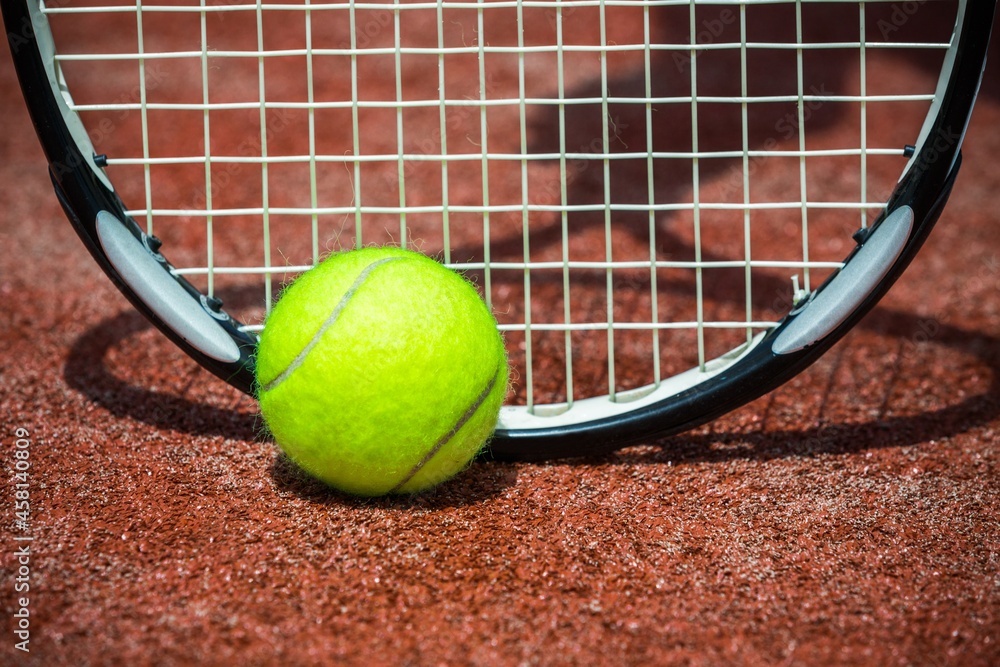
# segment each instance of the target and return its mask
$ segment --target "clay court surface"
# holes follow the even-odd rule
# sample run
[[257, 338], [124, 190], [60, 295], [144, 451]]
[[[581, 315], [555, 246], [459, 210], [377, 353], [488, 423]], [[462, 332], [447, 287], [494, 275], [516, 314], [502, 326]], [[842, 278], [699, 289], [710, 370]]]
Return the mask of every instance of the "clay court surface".
[[[43, 665], [450, 665], [693, 664], [1000, 665], [1000, 168], [1000, 53], [996, 40], [951, 203], [922, 253], [884, 301], [821, 361], [783, 388], [695, 432], [637, 446], [600, 458], [532, 463], [478, 462], [451, 482], [424, 496], [371, 500], [348, 499], [302, 477], [264, 434], [254, 401], [199, 368], [133, 310], [93, 263], [52, 196], [44, 160], [23, 105], [6, 48], [0, 49], [0, 296], [0, 440], [3, 444], [2, 664]], [[17, 547], [13, 534], [15, 438], [30, 439], [30, 654], [15, 650]], [[898, 62], [900, 80], [927, 73]]]

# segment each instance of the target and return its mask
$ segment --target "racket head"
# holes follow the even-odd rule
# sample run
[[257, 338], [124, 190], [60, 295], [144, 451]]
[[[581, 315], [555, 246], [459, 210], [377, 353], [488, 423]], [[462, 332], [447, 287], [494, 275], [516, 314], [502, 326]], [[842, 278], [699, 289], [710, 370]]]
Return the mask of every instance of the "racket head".
[[[846, 257], [827, 268], [825, 280], [819, 286], [807, 285], [805, 293], [781, 295], [779, 318], [764, 327], [748, 312], [744, 325], [735, 328], [746, 337], [729, 349], [699, 350], [695, 364], [654, 374], [653, 381], [624, 386], [615, 379], [616, 341], [632, 340], [634, 333], [626, 324], [639, 328], [655, 347], [676, 323], [644, 311], [646, 322], [620, 321], [623, 306], [612, 296], [616, 276], [638, 268], [652, 275], [645, 289], [671, 280], [661, 276], [680, 269], [690, 273], [681, 283], [702, 290], [701, 274], [711, 270], [711, 251], [697, 248], [695, 256], [674, 262], [653, 244], [655, 233], [671, 239], [677, 222], [669, 216], [708, 216], [711, 202], [699, 201], [698, 177], [713, 173], [694, 166], [693, 201], [660, 199], [677, 191], [653, 183], [654, 160], [657, 168], [671, 159], [689, 169], [713, 143], [694, 129], [723, 104], [740, 107], [740, 94], [718, 103], [706, 78], [717, 51], [741, 62], [744, 71], [754, 60], [747, 12], [756, 8], [694, 2], [681, 8], [688, 16], [687, 46], [659, 36], [656, 21], [649, 18], [674, 3], [639, 3], [633, 8], [616, 7], [614, 2], [547, 6], [549, 23], [543, 31], [551, 40], [557, 35], [562, 46], [561, 69], [572, 69], [573, 39], [563, 34], [575, 20], [591, 15], [590, 46], [575, 45], [584, 54], [603, 53], [604, 64], [595, 81], [568, 77], [557, 84], [558, 91], [529, 104], [524, 85], [527, 79], [522, 63], [506, 70], [507, 82], [482, 74], [463, 102], [442, 92], [439, 107], [430, 93], [419, 98], [431, 110], [428, 128], [439, 128], [435, 140], [425, 149], [411, 145], [384, 159], [399, 205], [371, 204], [373, 214], [416, 220], [426, 211], [408, 200], [403, 188], [412, 165], [430, 163], [436, 152], [457, 156], [448, 173], [432, 193], [438, 200], [429, 215], [460, 220], [465, 215], [521, 220], [525, 232], [496, 243], [485, 230], [470, 260], [461, 254], [473, 252], [446, 239], [430, 249], [448, 264], [469, 271], [479, 279], [489, 301], [505, 326], [522, 382], [529, 385], [505, 408], [491, 446], [492, 457], [524, 460], [599, 454], [650, 438], [668, 436], [707, 422], [773, 390], [810, 365], [870, 311], [914, 257], [944, 207], [961, 162], [960, 149], [981, 78], [996, 3], [955, 2], [953, 36], [945, 47], [938, 84], [901, 176], [879, 213], [859, 230]], [[12, 2], [2, 6], [16, 69], [48, 162], [54, 188], [72, 224], [100, 266], [139, 311], [201, 365], [243, 391], [253, 393], [253, 354], [259, 322], [231, 316], [213, 290], [190, 282], [120, 197], [65, 79], [48, 16], [52, 13], [39, 2]], [[572, 225], [586, 226], [594, 217], [604, 224], [609, 248], [627, 226], [610, 220], [632, 214], [630, 195], [613, 191], [613, 164], [632, 164], [650, 183], [649, 200], [634, 207], [649, 220], [650, 254], [645, 259], [619, 262], [608, 248], [607, 257], [573, 261], [569, 249]], [[606, 358], [605, 390], [573, 388], [574, 372], [568, 360], [562, 373], [566, 385], [549, 397], [534, 396], [532, 347], [535, 335], [563, 339], [566, 360], [579, 337], [594, 331], [609, 341], [596, 345]], [[404, 46], [403, 11], [354, 13], [349, 40], [327, 45], [334, 53], [330, 57], [353, 63], [353, 79], [359, 79], [357, 64], [377, 55], [388, 63]], [[515, 179], [525, 192], [533, 174], [525, 164], [528, 153], [550, 157], [533, 159], [532, 168], [547, 161], [549, 172], [558, 164], [558, 185], [545, 189], [537, 200], [464, 206], [458, 195], [461, 175], [489, 182], [492, 168], [504, 177], [493, 177], [493, 182]], [[636, 9], [644, 19], [645, 44], [658, 47], [633, 49], [646, 81], [632, 84], [636, 91], [617, 99], [609, 91], [615, 65], [611, 11]], [[533, 301], [543, 298], [541, 271], [551, 267], [531, 254], [541, 236], [533, 227], [539, 215], [550, 214], [548, 229], [559, 229], [564, 250], [553, 259], [566, 285], [557, 305], [566, 307], [566, 318], [533, 322], [542, 315]], [[786, 119], [795, 137], [803, 138], [804, 111], [838, 97], [822, 90], [810, 91], [802, 75], [809, 54], [800, 20], [797, 33], [772, 51], [790, 51], [798, 56], [797, 117]], [[531, 17], [522, 4], [508, 8], [520, 29], [490, 52], [487, 44], [462, 37], [466, 53], [446, 52], [483, 61], [504, 58], [504, 48], [527, 53], [524, 35], [532, 33]], [[680, 134], [691, 134], [674, 146], [613, 147], [616, 141], [625, 144], [628, 121], [653, 135], [652, 125], [640, 112], [664, 111], [660, 125], [678, 124]], [[606, 303], [608, 312], [605, 320], [576, 321], [567, 306], [580, 290], [569, 288], [570, 276], [597, 268], [588, 280], [606, 284], [597, 290], [597, 310]], [[737, 192], [749, 217], [752, 207], [745, 191], [751, 170], [782, 152], [755, 160], [769, 151], [766, 142], [738, 146], [736, 162], [744, 179]], [[204, 23], [206, 16], [231, 16], [234, 25], [243, 14], [257, 14], [257, 43], [264, 44], [262, 5], [191, 6]], [[259, 158], [266, 189], [268, 155], [262, 155], [269, 128], [279, 137], [281, 128], [268, 119], [281, 118], [282, 108], [259, 108], [262, 139], [251, 158]], [[487, 163], [487, 137], [497, 146], [495, 127], [513, 127], [521, 144], [501, 150], [500, 168]], [[492, 128], [457, 149], [448, 124], [457, 116], [468, 122], [463, 127]], [[515, 84], [521, 108], [505, 119], [493, 112], [504, 98], [498, 91]], [[555, 144], [552, 137], [526, 132], [530, 108], [561, 138]], [[455, 12], [468, 11], [469, 26], [483, 27], [483, 10], [455, 5]], [[397, 86], [395, 135], [403, 143], [403, 105]], [[799, 197], [804, 219], [809, 199], [804, 178], [790, 187]], [[708, 322], [692, 316], [691, 337], [704, 338]], [[360, 160], [341, 159], [356, 176], [367, 173]], [[266, 300], [271, 298], [270, 277], [287, 269], [268, 267]], [[888, 39], [860, 39], [871, 52]], [[671, 82], [654, 85], [650, 75], [660, 73]], [[357, 113], [361, 94], [355, 89], [352, 108]], [[806, 143], [794, 158], [806, 163]], [[444, 2], [426, 11], [447, 12]], [[750, 256], [743, 257], [750, 284]], [[456, 197], [446, 198], [446, 179]], [[801, 18], [801, 5], [787, 8]], [[497, 293], [502, 289], [513, 291], [513, 299]], [[765, 125], [765, 129], [784, 132], [780, 125]], [[725, 40], [737, 30], [739, 43]], [[512, 246], [514, 251], [504, 255], [498, 247]], [[400, 228], [400, 240], [407, 242], [405, 225]], [[671, 175], [679, 172], [673, 164], [664, 168]], [[311, 115], [309, 125], [313, 141], [316, 131]], [[363, 204], [354, 198], [360, 217]]]

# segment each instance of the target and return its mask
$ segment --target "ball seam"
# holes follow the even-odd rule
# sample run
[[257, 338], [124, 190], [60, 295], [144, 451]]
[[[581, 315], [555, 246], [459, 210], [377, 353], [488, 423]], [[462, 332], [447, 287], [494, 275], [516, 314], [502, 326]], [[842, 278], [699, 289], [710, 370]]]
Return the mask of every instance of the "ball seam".
[[503, 364], [501, 363], [486, 386], [448, 432], [443, 435], [416, 465], [405, 475], [401, 481], [388, 491], [389, 494], [399, 493], [401, 489], [415, 477], [455, 436], [476, 414], [492, 393], [503, 370]]
[[266, 393], [276, 388], [289, 377], [296, 370], [300, 367], [314, 347], [319, 343], [326, 331], [334, 325], [349, 302], [374, 270], [380, 266], [392, 261], [407, 259], [404, 257], [388, 257], [378, 260], [368, 265], [360, 272], [346, 292], [342, 296], [334, 309], [311, 339], [289, 364], [286, 368], [279, 373], [276, 377], [261, 388], [261, 393]]

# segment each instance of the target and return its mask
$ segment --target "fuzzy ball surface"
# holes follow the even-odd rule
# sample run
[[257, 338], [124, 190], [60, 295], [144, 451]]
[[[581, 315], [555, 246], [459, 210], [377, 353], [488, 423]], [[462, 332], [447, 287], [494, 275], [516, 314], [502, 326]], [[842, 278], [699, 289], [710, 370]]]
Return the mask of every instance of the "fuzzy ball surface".
[[268, 428], [283, 451], [307, 473], [346, 493], [362, 496], [420, 492], [457, 475], [481, 450], [494, 430], [507, 389], [509, 372], [504, 344], [495, 320], [473, 285], [460, 275], [425, 255], [398, 248], [366, 248], [332, 255], [286, 288], [265, 322], [257, 350], [256, 365], [259, 405]]

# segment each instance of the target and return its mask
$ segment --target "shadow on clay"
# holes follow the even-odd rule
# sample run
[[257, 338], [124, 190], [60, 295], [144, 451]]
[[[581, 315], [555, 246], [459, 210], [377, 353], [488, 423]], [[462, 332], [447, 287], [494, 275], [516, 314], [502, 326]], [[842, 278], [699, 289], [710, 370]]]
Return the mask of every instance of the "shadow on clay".
[[[874, 419], [861, 423], [821, 423], [809, 429], [750, 432], [730, 432], [714, 430], [705, 434], [683, 434], [652, 443], [653, 447], [627, 449], [608, 455], [607, 461], [611, 463], [674, 462], [672, 463], [722, 462], [734, 460], [752, 460], [763, 461], [792, 457], [827, 455], [843, 455], [872, 450], [912, 446], [957, 435], [989, 423], [1000, 415], [1000, 338], [980, 331], [970, 330], [883, 307], [877, 308], [857, 326], [899, 341], [901, 346], [922, 339], [919, 332], [935, 332], [926, 336], [926, 344], [945, 347], [976, 358], [990, 377], [988, 389], [941, 408], [904, 416], [885, 415], [885, 411], [893, 394], [897, 394], [898, 364], [889, 375], [873, 380], [882, 386], [883, 403], [871, 406], [880, 412]], [[819, 411], [822, 415], [834, 389], [831, 381], [824, 394]], [[842, 342], [828, 354], [834, 356], [847, 343]]]
[[[190, 375], [189, 382], [173, 382], [167, 391], [141, 386], [118, 375], [109, 367], [108, 356], [115, 349], [126, 346], [129, 338], [153, 327], [139, 312], [128, 310], [103, 320], [80, 335], [71, 346], [64, 367], [63, 376], [68, 385], [117, 417], [135, 420], [167, 432], [227, 438], [272, 447], [274, 452], [270, 473], [279, 492], [291, 493], [317, 504], [343, 504], [361, 507], [430, 509], [470, 505], [500, 494], [516, 483], [516, 467], [508, 464], [484, 465], [476, 463], [452, 480], [429, 492], [413, 496], [397, 496], [373, 499], [360, 499], [342, 494], [308, 477], [281, 453], [267, 434], [259, 415], [246, 397], [233, 390], [233, 408], [214, 406], [173, 393], [192, 383], [220, 382], [189, 360], [183, 359], [184, 368], [175, 370]], [[170, 372], [170, 368], [161, 368], [158, 373]]]
[[[706, 434], [683, 434], [639, 448], [631, 448], [600, 457], [564, 460], [571, 463], [686, 463], [776, 459], [827, 454], [841, 455], [876, 449], [910, 446], [956, 435], [993, 421], [1000, 413], [1000, 337], [939, 322], [928, 342], [977, 357], [991, 377], [988, 389], [944, 407], [914, 415], [884, 416], [860, 424], [822, 423], [808, 429], [759, 432], [728, 432], [715, 430]], [[239, 409], [211, 406], [173, 394], [133, 384], [115, 374], [108, 366], [107, 355], [124, 341], [152, 326], [139, 314], [126, 310], [91, 327], [73, 342], [62, 373], [68, 385], [116, 416], [133, 419], [166, 431], [223, 437], [271, 445], [256, 412], [249, 411], [241, 397]], [[278, 489], [318, 504], [345, 504], [360, 507], [430, 509], [474, 504], [500, 494], [516, 484], [517, 464], [477, 462], [450, 482], [426, 494], [362, 500], [343, 495], [304, 475], [276, 447], [270, 473]], [[927, 328], [928, 319], [880, 306], [858, 325], [905, 344]], [[886, 398], [894, 391], [895, 376], [882, 379]], [[203, 371], [196, 369], [196, 382], [215, 381]]]
[[433, 510], [474, 505], [487, 499], [501, 495], [506, 490], [517, 484], [517, 465], [500, 463], [489, 466], [477, 461], [449, 481], [433, 489], [419, 494], [364, 498], [351, 496], [334, 490], [308, 475], [284, 454], [278, 453], [271, 464], [271, 475], [279, 491], [293, 494], [312, 503], [323, 505], [345, 505], [358, 508], [416, 510]]

